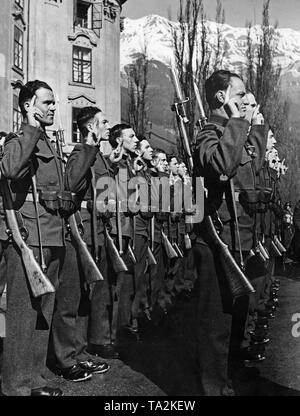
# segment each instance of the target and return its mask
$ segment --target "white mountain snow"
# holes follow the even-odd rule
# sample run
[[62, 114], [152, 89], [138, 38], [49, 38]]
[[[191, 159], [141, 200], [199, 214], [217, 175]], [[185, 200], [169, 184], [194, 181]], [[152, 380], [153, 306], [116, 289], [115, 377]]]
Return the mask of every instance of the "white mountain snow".
[[[121, 35], [121, 71], [128, 64], [132, 62], [132, 58], [134, 54], [143, 52], [145, 44], [147, 45], [147, 53], [149, 59], [160, 61], [165, 64], [169, 64], [171, 59], [173, 59], [172, 34], [172, 28], [179, 29], [178, 23], [172, 22], [167, 19], [157, 15], [150, 15], [136, 20], [124, 18], [124, 30]], [[223, 41], [227, 51], [223, 64], [223, 68], [234, 69], [246, 63], [247, 35], [247, 28], [233, 27], [227, 24], [221, 25]], [[292, 68], [296, 62], [300, 60], [300, 32], [287, 28], [285, 29], [277, 29], [278, 37], [278, 42], [275, 54], [275, 60], [282, 68], [284, 72], [293, 70], [296, 76], [300, 76], [299, 68]], [[216, 42], [217, 23], [208, 20], [207, 24], [209, 36], [209, 42], [214, 49]], [[252, 28], [251, 36], [255, 44], [258, 44], [259, 25]]]

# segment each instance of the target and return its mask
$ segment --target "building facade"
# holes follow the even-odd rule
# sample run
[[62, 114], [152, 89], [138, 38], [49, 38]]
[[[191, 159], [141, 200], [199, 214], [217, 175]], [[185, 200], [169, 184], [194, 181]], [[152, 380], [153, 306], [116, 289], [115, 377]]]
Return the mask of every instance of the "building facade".
[[0, 16], [1, 37], [0, 48], [0, 91], [1, 97], [0, 130], [6, 132], [18, 129], [22, 120], [18, 104], [19, 86], [30, 80], [39, 79], [48, 83], [54, 90], [58, 104], [56, 120], [52, 133], [61, 127], [63, 128], [67, 152], [71, 150], [73, 144], [80, 141], [80, 136], [77, 128], [76, 117], [81, 107], [97, 105], [103, 110], [112, 124], [120, 122], [120, 52], [121, 10], [125, 0], [1, 0], [2, 10]]

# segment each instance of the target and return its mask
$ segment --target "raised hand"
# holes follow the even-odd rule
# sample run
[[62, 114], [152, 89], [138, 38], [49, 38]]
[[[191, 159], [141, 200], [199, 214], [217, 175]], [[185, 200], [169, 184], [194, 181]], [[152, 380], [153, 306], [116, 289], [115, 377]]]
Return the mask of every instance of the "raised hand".
[[89, 132], [87, 137], [86, 144], [93, 146], [99, 146], [100, 140], [102, 138], [98, 137], [98, 131], [96, 123], [94, 123], [91, 125], [91, 129]]
[[41, 124], [37, 117], [43, 118], [44, 115], [43, 115], [42, 111], [35, 107], [36, 95], [34, 95], [31, 100], [29, 106], [27, 110], [27, 116], [28, 124], [34, 127], [38, 128], [42, 125]]
[[224, 101], [224, 108], [229, 117], [236, 118], [240, 118], [240, 111], [239, 111], [236, 99], [234, 97], [230, 98], [231, 85], [229, 83], [229, 85], [226, 91]]
[[260, 105], [257, 105], [257, 106], [254, 110], [252, 115], [251, 122], [252, 125], [263, 125], [264, 123], [264, 118], [262, 114], [260, 112]]

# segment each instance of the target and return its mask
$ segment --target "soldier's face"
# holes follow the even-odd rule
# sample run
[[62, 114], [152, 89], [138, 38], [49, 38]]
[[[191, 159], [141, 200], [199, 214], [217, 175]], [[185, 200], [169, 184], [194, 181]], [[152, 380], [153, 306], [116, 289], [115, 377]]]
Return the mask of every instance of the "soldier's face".
[[273, 149], [274, 149], [275, 145], [277, 142], [272, 131], [270, 130], [269, 129], [267, 140], [267, 151], [269, 151]]
[[126, 152], [135, 153], [136, 148], [137, 150], [137, 145], [139, 141], [133, 129], [131, 127], [130, 129], [126, 129], [122, 131], [122, 137], [121, 137], [123, 148], [125, 151]]
[[178, 170], [179, 168], [177, 159], [175, 157], [173, 158], [172, 158], [169, 164], [169, 171], [174, 175], [178, 175]]
[[158, 153], [154, 161], [154, 165], [157, 171], [163, 173], [167, 172], [168, 164], [166, 154], [162, 153]]
[[107, 119], [104, 113], [100, 112], [98, 112], [95, 116], [93, 122], [93, 130], [98, 140], [105, 140], [107, 141], [109, 139], [110, 127], [109, 121]]
[[35, 107], [36, 107], [42, 112], [43, 116], [44, 117], [36, 116], [36, 117], [39, 122], [44, 126], [49, 126], [53, 125], [54, 121], [55, 112], [56, 110], [54, 94], [52, 91], [45, 88], [41, 88], [36, 91], [35, 96], [36, 94]]
[[236, 104], [238, 109], [240, 112], [240, 117], [245, 119], [247, 107], [249, 102], [248, 99], [246, 92], [245, 86], [242, 80], [236, 77], [232, 77], [230, 80], [231, 89], [230, 90], [230, 98], [233, 98]]
[[178, 174], [182, 177], [186, 176], [187, 172], [187, 169], [185, 163], [181, 163], [180, 165], [179, 163]]
[[142, 140], [140, 146], [141, 154], [143, 159], [149, 161], [153, 160], [152, 159], [153, 150], [150, 145], [148, 141], [146, 140]]
[[247, 106], [246, 114], [245, 118], [250, 122], [251, 122], [253, 113], [257, 105], [256, 99], [252, 93], [248, 93], [247, 96], [249, 104]]

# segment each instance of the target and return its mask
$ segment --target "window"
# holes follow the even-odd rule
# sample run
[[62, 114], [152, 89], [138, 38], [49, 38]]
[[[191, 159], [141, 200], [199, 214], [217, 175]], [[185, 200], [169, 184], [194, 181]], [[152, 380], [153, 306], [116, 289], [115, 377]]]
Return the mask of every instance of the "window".
[[74, 25], [78, 27], [87, 28], [91, 28], [91, 15], [92, 5], [89, 3], [82, 1], [75, 1], [76, 5], [75, 20]]
[[90, 49], [74, 46], [73, 49], [73, 82], [76, 82], [86, 84], [91, 84], [92, 74], [92, 54]]
[[74, 26], [93, 30], [96, 35], [100, 38], [100, 30], [102, 27], [102, 2], [93, 3], [79, 0], [74, 0]]
[[15, 132], [19, 130], [21, 126], [23, 119], [21, 112], [19, 108], [18, 101], [18, 94], [14, 92], [13, 99], [13, 132]]
[[14, 28], [14, 66], [22, 70], [23, 70], [23, 32], [16, 25]]
[[75, 143], [80, 143], [81, 141], [81, 134], [78, 127], [77, 122], [77, 117], [81, 109], [81, 108], [72, 107], [72, 142]]
[[24, 7], [24, 0], [15, 0], [15, 4], [18, 5], [22, 10]]

